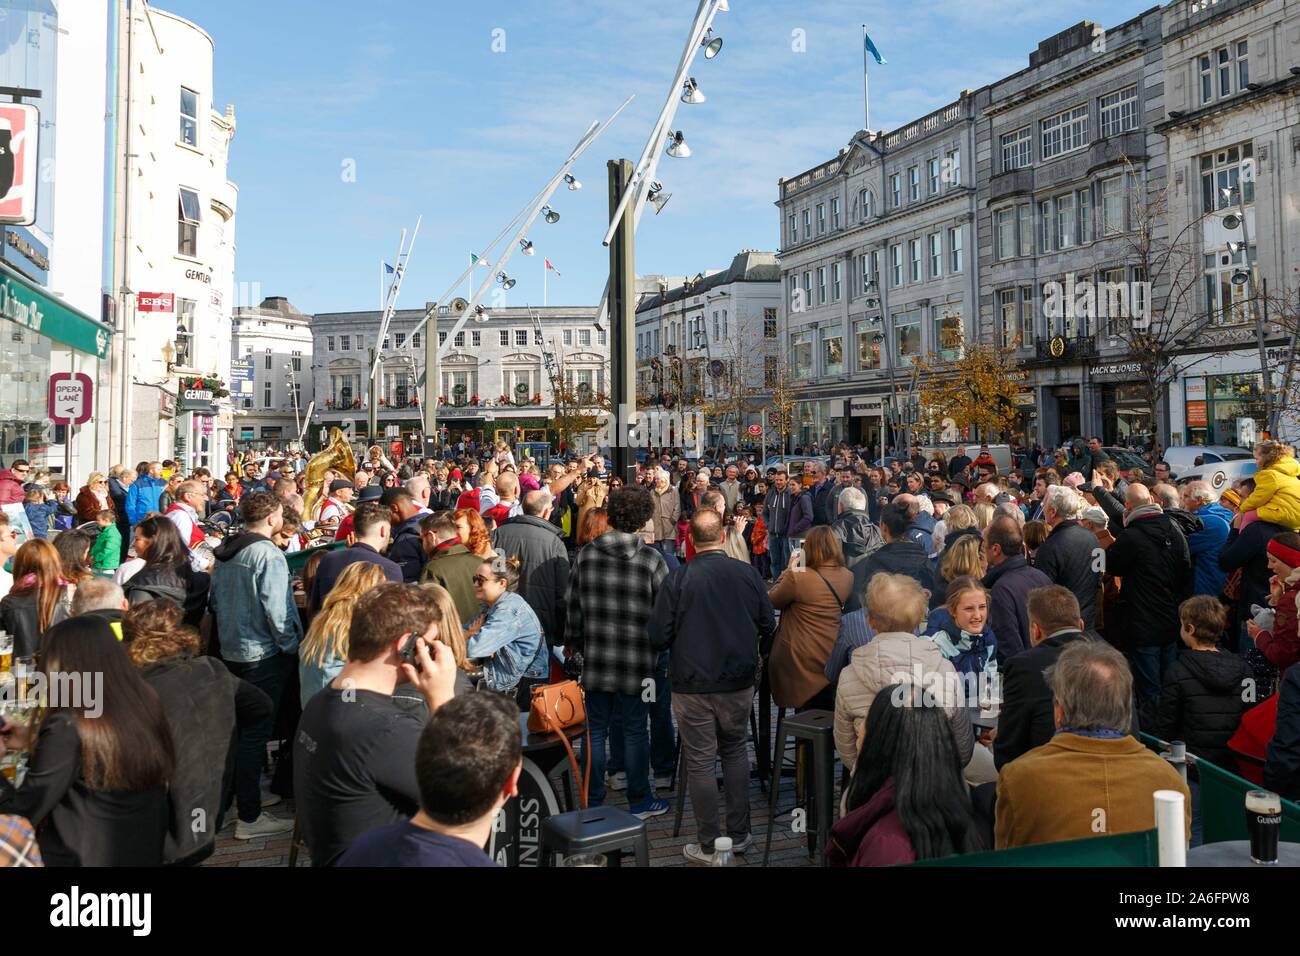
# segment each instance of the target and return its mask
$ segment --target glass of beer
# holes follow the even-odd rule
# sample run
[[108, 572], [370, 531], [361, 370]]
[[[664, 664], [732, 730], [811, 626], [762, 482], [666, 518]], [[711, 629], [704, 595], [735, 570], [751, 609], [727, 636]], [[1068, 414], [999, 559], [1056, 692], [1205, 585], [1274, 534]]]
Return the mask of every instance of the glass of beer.
[[1281, 824], [1281, 801], [1278, 794], [1264, 790], [1250, 790], [1245, 797], [1245, 802], [1252, 863], [1264, 865], [1277, 865], [1279, 856], [1279, 840]]
[[607, 862], [606, 857], [602, 854], [577, 854], [564, 857], [560, 865], [563, 867], [603, 867], [607, 866]]
[[8, 672], [11, 670], [14, 645], [14, 636], [0, 630], [0, 673]]

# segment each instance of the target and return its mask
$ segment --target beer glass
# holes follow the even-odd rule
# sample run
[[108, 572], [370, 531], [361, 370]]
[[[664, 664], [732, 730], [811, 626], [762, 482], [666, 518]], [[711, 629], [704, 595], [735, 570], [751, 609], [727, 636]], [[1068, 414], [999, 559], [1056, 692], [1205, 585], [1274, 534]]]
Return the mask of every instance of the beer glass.
[[14, 636], [0, 630], [0, 673], [8, 672], [11, 670], [14, 645]]
[[1278, 863], [1281, 817], [1281, 801], [1278, 794], [1264, 790], [1250, 790], [1245, 797], [1245, 805], [1252, 863], [1264, 865], [1274, 865]]

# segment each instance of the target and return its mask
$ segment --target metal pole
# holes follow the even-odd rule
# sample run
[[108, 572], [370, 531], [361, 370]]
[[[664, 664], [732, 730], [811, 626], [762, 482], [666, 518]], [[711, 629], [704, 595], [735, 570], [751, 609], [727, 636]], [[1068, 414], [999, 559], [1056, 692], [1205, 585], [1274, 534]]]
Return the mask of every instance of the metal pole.
[[[440, 377], [438, 369], [437, 312], [437, 303], [430, 303], [426, 308], [426, 315], [433, 315], [434, 319], [426, 332], [425, 343], [425, 394], [423, 412], [423, 423], [425, 437], [426, 457], [430, 457], [429, 452], [429, 441], [433, 439], [439, 452], [441, 448], [440, 435], [437, 422], [437, 407], [441, 389]], [[440, 453], [431, 457], [441, 457]]]
[[[634, 482], [635, 456], [625, 441], [624, 414], [634, 412], [636, 393], [635, 368], [635, 291], [634, 226], [632, 210], [624, 203], [622, 217], [610, 248], [610, 315], [612, 387], [611, 392], [615, 432], [613, 454], [615, 470], [629, 485]], [[633, 172], [632, 163], [625, 159], [608, 161], [609, 204], [612, 211], [619, 209], [621, 196], [625, 191]]]
[[1276, 430], [1273, 417], [1273, 402], [1270, 387], [1272, 375], [1268, 365], [1264, 323], [1261, 312], [1254, 300], [1259, 285], [1256, 270], [1256, 265], [1251, 255], [1250, 238], [1244, 202], [1244, 190], [1240, 181], [1235, 188], [1243, 238], [1243, 257], [1249, 277], [1250, 287], [1250, 304], [1255, 323], [1259, 356], [1261, 364], [1261, 388], [1265, 404], [1265, 417], [1271, 437]]
[[[369, 376], [368, 393], [368, 425], [367, 438], [368, 444], [376, 444], [375, 437], [377, 430], [378, 382], [378, 376], [373, 373]], [[376, 347], [370, 350], [370, 359], [373, 368], [381, 343], [376, 342]]]

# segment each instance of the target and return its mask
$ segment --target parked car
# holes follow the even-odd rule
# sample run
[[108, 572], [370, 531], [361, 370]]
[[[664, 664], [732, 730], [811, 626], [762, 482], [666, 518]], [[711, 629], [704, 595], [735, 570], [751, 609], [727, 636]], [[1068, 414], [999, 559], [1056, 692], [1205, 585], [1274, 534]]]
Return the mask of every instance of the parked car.
[[1153, 469], [1151, 463], [1147, 462], [1142, 456], [1128, 449], [1116, 447], [1109, 447], [1103, 446], [1102, 451], [1111, 458], [1122, 472], [1126, 472], [1137, 467], [1147, 473], [1152, 473]]
[[[934, 445], [919, 446], [921, 452], [928, 461], [936, 451], [942, 451], [946, 459], [950, 460], [957, 455], [957, 447], [964, 447], [967, 455], [973, 461], [981, 452], [981, 442], [965, 442], [963, 443], [942, 443]], [[989, 444], [988, 450], [996, 465], [999, 473], [1005, 475], [1020, 463], [1013, 464], [1013, 455], [1009, 445], [1005, 444]]]
[[1163, 460], [1169, 464], [1171, 471], [1181, 479], [1184, 473], [1196, 468], [1225, 462], [1244, 461], [1253, 461], [1253, 451], [1239, 447], [1219, 445], [1207, 446], [1190, 445], [1192, 446], [1173, 446], [1166, 449]]
[[1190, 468], [1186, 471], [1172, 470], [1176, 477], [1175, 482], [1180, 487], [1192, 481], [1201, 480], [1206, 481], [1217, 498], [1222, 492], [1238, 481], [1254, 474], [1258, 469], [1253, 457], [1247, 461], [1239, 458], [1233, 460], [1208, 462], [1199, 467]]

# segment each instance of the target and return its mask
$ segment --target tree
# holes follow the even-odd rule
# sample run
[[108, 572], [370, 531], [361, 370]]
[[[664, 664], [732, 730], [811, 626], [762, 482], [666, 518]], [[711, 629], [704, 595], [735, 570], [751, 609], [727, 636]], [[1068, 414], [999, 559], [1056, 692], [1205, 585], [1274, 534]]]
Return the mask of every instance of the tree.
[[743, 440], [743, 431], [749, 415], [762, 407], [764, 392], [761, 387], [765, 354], [761, 329], [753, 329], [737, 321], [730, 336], [714, 344], [710, 352], [711, 360], [721, 362], [723, 374], [719, 376], [708, 375], [705, 384], [705, 395], [699, 404], [706, 423], [717, 427], [720, 441], [727, 433], [729, 424], [734, 426], [737, 444]]
[[[554, 400], [555, 413], [549, 425], [565, 448], [573, 447], [574, 439], [582, 434], [595, 432], [600, 428], [602, 419], [610, 413], [612, 405], [608, 394], [597, 390], [595, 384], [579, 383], [576, 375], [567, 367], [563, 354], [556, 354], [555, 376], [551, 382]], [[603, 368], [603, 379], [610, 381], [609, 362], [605, 361]]]
[[[790, 445], [790, 438], [794, 425], [794, 411], [797, 403], [798, 382], [784, 356], [767, 354], [764, 358], [764, 388], [771, 395], [767, 407], [767, 424], [769, 431], [774, 431], [780, 438], [781, 452], [788, 452]], [[764, 444], [768, 440], [764, 435]]]
[[982, 343], [965, 345], [961, 358], [946, 362], [932, 352], [927, 360], [916, 358], [913, 366], [919, 374], [919, 425], [931, 431], [945, 431], [948, 420], [959, 429], [976, 428], [982, 436], [1011, 431], [1015, 427], [1018, 417], [1016, 397], [1023, 389], [1029, 375], [1015, 363], [1014, 349]]

